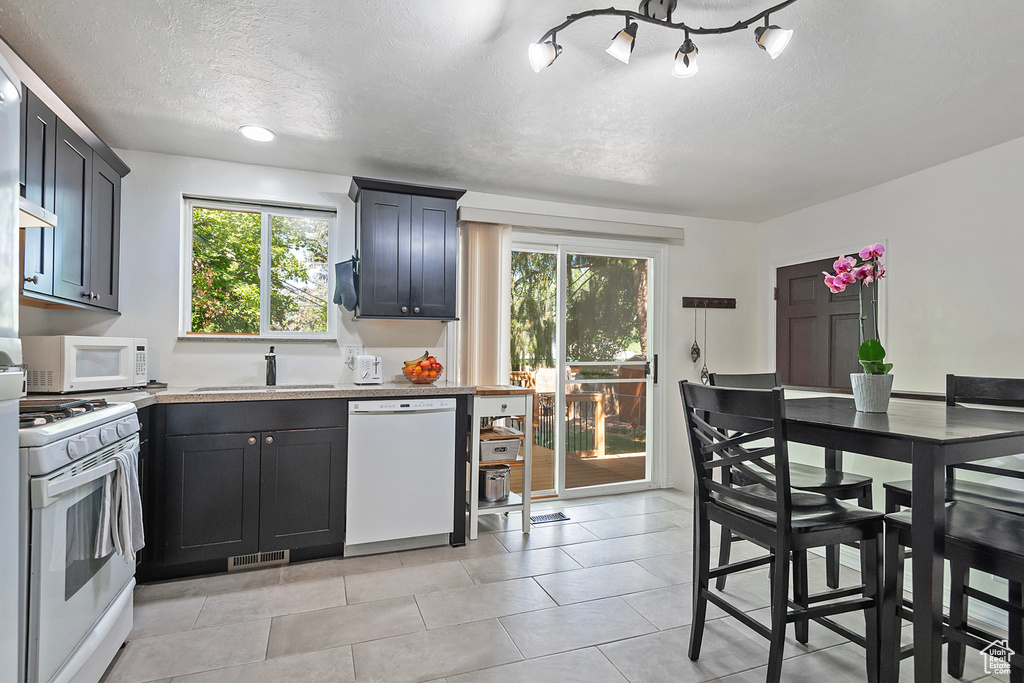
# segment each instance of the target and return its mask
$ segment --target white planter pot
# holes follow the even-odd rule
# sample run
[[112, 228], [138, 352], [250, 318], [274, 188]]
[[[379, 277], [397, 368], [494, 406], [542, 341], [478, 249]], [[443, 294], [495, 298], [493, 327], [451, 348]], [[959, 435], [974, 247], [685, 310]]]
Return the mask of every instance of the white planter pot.
[[851, 373], [851, 379], [853, 390], [856, 410], [863, 412], [882, 413], [886, 412], [890, 397], [894, 375], [888, 374], [883, 375], [859, 373]]

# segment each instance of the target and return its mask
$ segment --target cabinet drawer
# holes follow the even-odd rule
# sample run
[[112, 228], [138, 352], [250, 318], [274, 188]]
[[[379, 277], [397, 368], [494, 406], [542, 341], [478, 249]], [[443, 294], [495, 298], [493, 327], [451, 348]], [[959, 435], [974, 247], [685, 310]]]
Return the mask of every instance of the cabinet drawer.
[[475, 399], [474, 405], [479, 417], [517, 416], [526, 414], [526, 395], [509, 395], [505, 396], [479, 397]]

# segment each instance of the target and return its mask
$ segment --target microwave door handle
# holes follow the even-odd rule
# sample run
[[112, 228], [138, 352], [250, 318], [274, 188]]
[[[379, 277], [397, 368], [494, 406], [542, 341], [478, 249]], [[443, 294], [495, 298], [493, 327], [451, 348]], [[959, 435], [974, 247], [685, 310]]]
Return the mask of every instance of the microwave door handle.
[[90, 469], [83, 473], [58, 482], [47, 484], [46, 493], [48, 497], [53, 498], [80, 487], [105, 476], [116, 469], [116, 463], [114, 459], [110, 459], [97, 467]]

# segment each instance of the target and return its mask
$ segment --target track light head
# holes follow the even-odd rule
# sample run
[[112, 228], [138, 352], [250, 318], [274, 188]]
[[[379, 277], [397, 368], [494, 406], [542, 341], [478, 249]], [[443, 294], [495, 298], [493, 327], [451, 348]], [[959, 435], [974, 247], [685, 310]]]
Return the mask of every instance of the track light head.
[[696, 62], [696, 57], [699, 51], [693, 42], [687, 37], [676, 53], [672, 74], [677, 77], [682, 78], [686, 78], [695, 75], [698, 71], [698, 66]]
[[620, 31], [614, 36], [611, 44], [605, 52], [626, 64], [629, 64], [629, 59], [635, 45], [635, 39], [638, 27], [637, 22], [629, 22], [628, 19], [626, 28]]
[[552, 39], [541, 43], [532, 43], [529, 48], [529, 60], [534, 71], [538, 73], [548, 66], [550, 66], [561, 53], [562, 47], [554, 42], [553, 36]]
[[783, 51], [791, 40], [794, 31], [790, 29], [782, 29], [776, 25], [768, 25], [768, 16], [765, 19], [765, 26], [760, 26], [755, 29], [755, 39], [758, 45], [767, 52], [772, 59], [777, 58]]

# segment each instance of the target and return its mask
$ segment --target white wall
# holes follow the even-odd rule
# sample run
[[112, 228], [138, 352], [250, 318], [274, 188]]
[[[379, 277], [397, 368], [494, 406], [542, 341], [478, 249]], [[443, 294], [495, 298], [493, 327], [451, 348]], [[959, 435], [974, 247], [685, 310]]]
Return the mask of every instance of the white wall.
[[[183, 194], [191, 194], [336, 207], [340, 231], [334, 255], [338, 261], [351, 255], [353, 240], [353, 205], [347, 197], [350, 177], [141, 152], [118, 151], [133, 171], [124, 180], [122, 213], [120, 318], [92, 312], [21, 309], [22, 334], [98, 334], [147, 337], [150, 341], [151, 377], [179, 385], [263, 383], [265, 343], [248, 341], [178, 341], [179, 267]], [[685, 231], [685, 246], [669, 246], [666, 338], [668, 347], [660, 351], [662, 415], [667, 428], [668, 471], [677, 488], [690, 489], [690, 467], [679, 420], [678, 379], [699, 380], [699, 369], [688, 360], [693, 337], [692, 310], [681, 309], [681, 296], [734, 296], [740, 301], [737, 311], [710, 311], [708, 339], [710, 370], [729, 372], [753, 370], [757, 360], [755, 292], [759, 285], [749, 276], [756, 268], [759, 251], [757, 226], [750, 224], [561, 203], [471, 192], [460, 201], [462, 206], [575, 218], [680, 228]], [[397, 376], [399, 361], [428, 349], [442, 357], [449, 345], [445, 323], [422, 321], [353, 321], [351, 314], [340, 310], [337, 344], [277, 342], [279, 383], [329, 383], [350, 381], [350, 371], [342, 364], [342, 343], [359, 343], [384, 357], [386, 376]]]
[[[885, 303], [884, 344], [888, 361], [894, 363], [894, 389], [944, 393], [944, 374], [1023, 377], [1024, 306], [1018, 293], [1024, 237], [1021, 227], [1024, 210], [1024, 142], [1022, 138], [884, 184], [764, 223], [761, 227], [763, 249], [759, 279], [766, 284], [774, 280], [774, 266], [838, 254], [846, 247], [860, 247], [873, 242], [887, 242], [887, 275], [882, 286]], [[762, 305], [760, 364], [765, 370], [774, 366], [774, 321], [772, 301], [767, 297]]]

